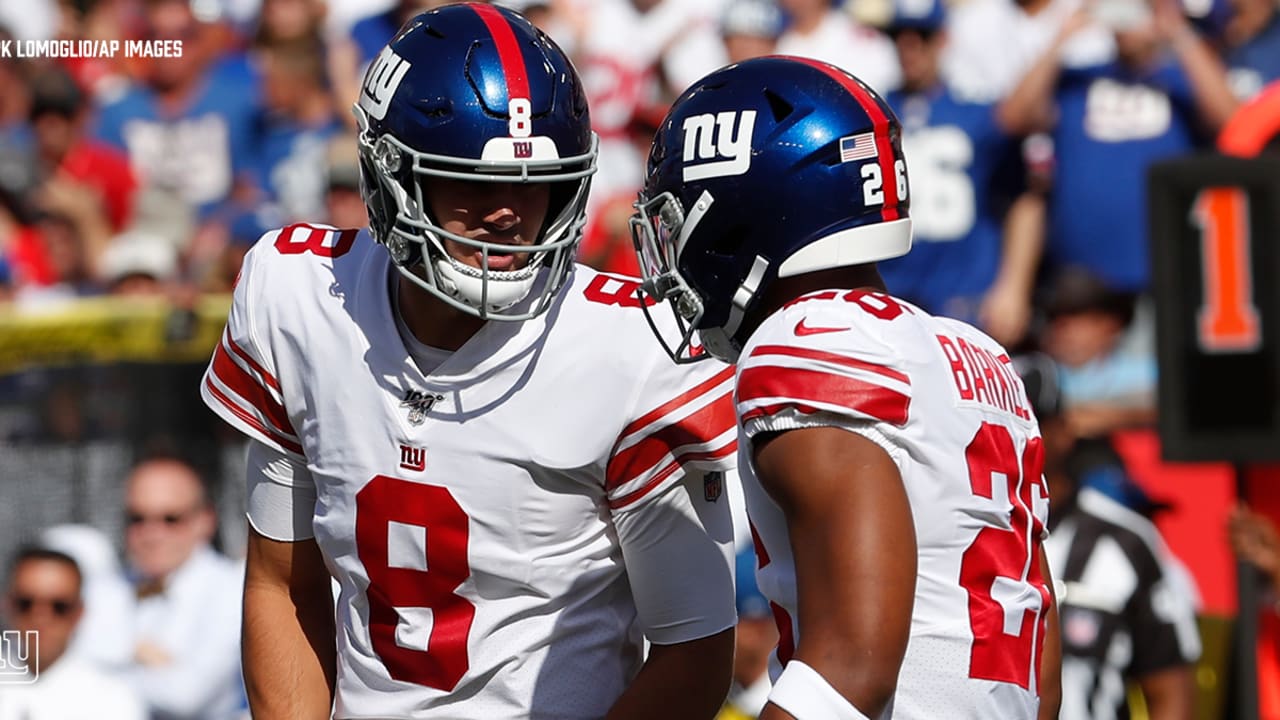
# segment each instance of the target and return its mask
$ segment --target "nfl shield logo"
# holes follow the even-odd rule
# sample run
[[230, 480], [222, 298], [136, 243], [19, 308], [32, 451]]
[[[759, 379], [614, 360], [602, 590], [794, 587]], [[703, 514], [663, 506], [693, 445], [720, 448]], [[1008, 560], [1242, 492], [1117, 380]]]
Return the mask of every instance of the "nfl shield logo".
[[704, 477], [704, 499], [708, 502], [716, 502], [721, 495], [723, 490], [723, 472], [708, 472]]

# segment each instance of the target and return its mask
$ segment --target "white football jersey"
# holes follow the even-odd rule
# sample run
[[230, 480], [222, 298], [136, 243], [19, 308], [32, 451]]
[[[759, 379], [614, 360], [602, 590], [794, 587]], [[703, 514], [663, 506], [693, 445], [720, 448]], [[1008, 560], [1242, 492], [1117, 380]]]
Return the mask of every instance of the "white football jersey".
[[314, 535], [339, 586], [337, 718], [599, 718], [618, 697], [642, 664], [642, 630], [652, 642], [673, 643], [713, 634], [734, 625], [731, 562], [724, 556], [704, 600], [691, 600], [686, 577], [681, 602], [702, 604], [694, 617], [676, 603], [642, 602], [646, 587], [663, 581], [657, 572], [637, 577], [635, 557], [661, 545], [666, 498], [687, 492], [731, 557], [732, 530], [719, 472], [732, 466], [737, 444], [731, 400], [732, 369], [724, 365], [676, 366], [655, 342], [634, 294], [639, 283], [579, 266], [550, 309], [534, 321], [489, 323], [427, 375], [418, 369], [400, 337], [391, 298], [398, 271], [366, 232], [299, 225], [268, 234], [248, 253], [239, 278], [228, 326], [201, 387], [206, 404], [250, 437], [302, 460], [315, 482]]
[[773, 670], [775, 677], [794, 652], [800, 635], [794, 564], [784, 514], [761, 487], [750, 459], [750, 438], [760, 432], [833, 425], [863, 434], [885, 448], [899, 468], [910, 502], [918, 548], [918, 572], [910, 638], [892, 707], [891, 718], [1034, 718], [1038, 707], [1038, 672], [1049, 593], [1038, 562], [1049, 502], [1042, 476], [1043, 448], [1025, 391], [1003, 348], [981, 332], [959, 321], [930, 316], [921, 309], [881, 293], [834, 290], [805, 295], [768, 318], [753, 335], [738, 363], [735, 401], [742, 426], [740, 469], [759, 560], [759, 587], [772, 602], [781, 635]]

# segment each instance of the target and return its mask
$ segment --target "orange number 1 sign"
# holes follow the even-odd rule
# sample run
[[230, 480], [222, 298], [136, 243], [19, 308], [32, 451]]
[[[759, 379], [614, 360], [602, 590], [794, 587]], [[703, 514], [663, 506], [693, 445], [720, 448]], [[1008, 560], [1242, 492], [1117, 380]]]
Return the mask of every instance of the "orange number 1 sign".
[[1260, 316], [1253, 299], [1248, 197], [1241, 187], [1209, 187], [1200, 192], [1193, 205], [1192, 220], [1201, 230], [1201, 252], [1203, 279], [1202, 303], [1198, 313], [1197, 337], [1201, 350], [1211, 353], [1255, 351], [1261, 344]]

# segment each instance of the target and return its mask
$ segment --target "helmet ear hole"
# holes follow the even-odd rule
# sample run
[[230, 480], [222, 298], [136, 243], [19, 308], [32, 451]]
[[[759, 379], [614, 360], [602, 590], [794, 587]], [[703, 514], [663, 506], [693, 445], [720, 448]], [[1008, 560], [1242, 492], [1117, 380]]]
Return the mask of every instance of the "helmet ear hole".
[[795, 109], [793, 105], [777, 93], [770, 90], [765, 90], [765, 96], [775, 123], [779, 123], [793, 113]]
[[749, 232], [749, 227], [738, 225], [729, 228], [726, 232], [718, 235], [708, 249], [711, 254], [723, 256], [727, 258], [731, 258], [738, 254], [742, 244], [742, 240]]

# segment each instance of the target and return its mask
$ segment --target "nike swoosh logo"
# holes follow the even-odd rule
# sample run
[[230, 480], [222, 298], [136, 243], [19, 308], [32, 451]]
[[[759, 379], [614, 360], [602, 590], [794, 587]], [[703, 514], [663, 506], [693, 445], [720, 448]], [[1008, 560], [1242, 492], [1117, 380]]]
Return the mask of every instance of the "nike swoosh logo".
[[794, 331], [795, 335], [800, 336], [804, 336], [825, 333], [844, 331], [851, 329], [850, 327], [834, 327], [818, 326], [814, 327], [806, 325], [806, 319], [801, 319], [796, 325]]

